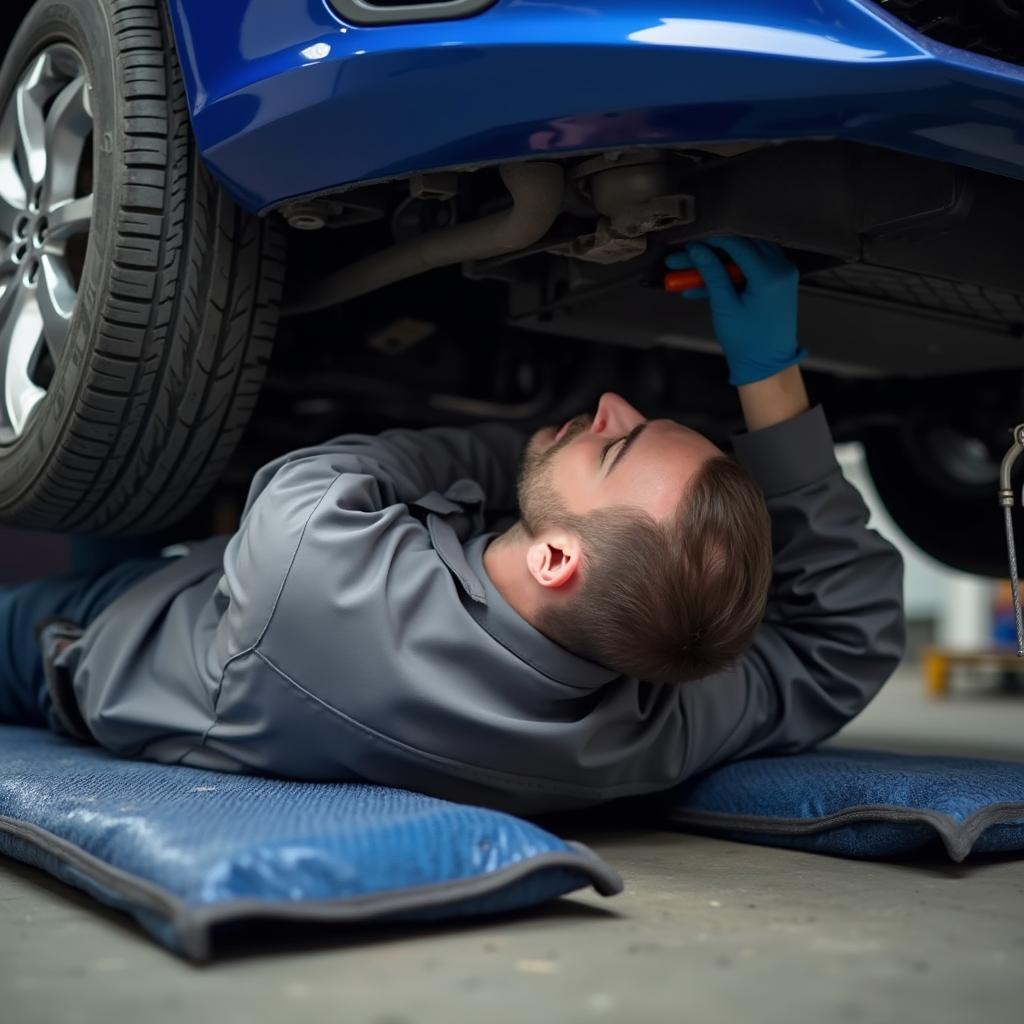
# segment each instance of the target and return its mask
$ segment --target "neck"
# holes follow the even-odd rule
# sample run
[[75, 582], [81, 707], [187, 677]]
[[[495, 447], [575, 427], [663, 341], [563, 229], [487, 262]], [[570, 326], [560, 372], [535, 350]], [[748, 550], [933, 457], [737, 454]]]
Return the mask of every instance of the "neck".
[[524, 619], [532, 625], [536, 625], [539, 609], [535, 593], [536, 587], [528, 571], [526, 558], [530, 540], [524, 528], [518, 522], [503, 534], [495, 538], [485, 549], [483, 557], [484, 567], [492, 583], [509, 605]]

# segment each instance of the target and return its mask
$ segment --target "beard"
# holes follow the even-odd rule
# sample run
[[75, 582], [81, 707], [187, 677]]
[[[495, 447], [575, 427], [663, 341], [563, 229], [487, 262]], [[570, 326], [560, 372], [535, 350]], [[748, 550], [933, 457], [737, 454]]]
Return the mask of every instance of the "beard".
[[538, 435], [534, 435], [522, 451], [517, 476], [517, 495], [520, 513], [520, 523], [530, 537], [535, 537], [543, 528], [564, 522], [567, 516], [567, 510], [554, 485], [553, 458], [592, 424], [593, 418], [590, 414], [582, 414], [573, 418], [562, 437], [542, 450], [538, 444]]

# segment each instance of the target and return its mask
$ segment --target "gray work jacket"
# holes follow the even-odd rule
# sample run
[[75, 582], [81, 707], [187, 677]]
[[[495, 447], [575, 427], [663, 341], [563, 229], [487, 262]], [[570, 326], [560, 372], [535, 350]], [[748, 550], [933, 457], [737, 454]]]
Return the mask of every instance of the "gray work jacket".
[[735, 668], [683, 685], [658, 685], [620, 675], [565, 651], [532, 627], [504, 601], [484, 570], [485, 508], [511, 511], [521, 436], [507, 428], [392, 430], [377, 436], [349, 435], [281, 457], [255, 475], [239, 529], [233, 536], [205, 541], [126, 592], [58, 658], [90, 735], [117, 754], [213, 769], [265, 773], [310, 780], [368, 780], [523, 813], [568, 809], [665, 789], [717, 763], [745, 755], [797, 751], [832, 734], [867, 705], [903, 654], [902, 569], [899, 553], [866, 526], [866, 506], [840, 473], [823, 413], [816, 408], [793, 420], [735, 438], [736, 455], [763, 487], [773, 519], [774, 579], [767, 614], [752, 646]]

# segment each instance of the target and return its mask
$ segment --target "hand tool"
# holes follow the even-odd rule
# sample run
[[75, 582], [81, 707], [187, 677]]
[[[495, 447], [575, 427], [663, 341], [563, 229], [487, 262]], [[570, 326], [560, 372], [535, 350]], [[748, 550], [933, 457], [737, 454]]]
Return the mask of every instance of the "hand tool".
[[[699, 271], [694, 268], [670, 271], [664, 275], [664, 290], [671, 293], [679, 293], [690, 290], [705, 287], [705, 283]], [[731, 261], [724, 264], [731, 280], [738, 286], [746, 284], [746, 279], [740, 267]]]

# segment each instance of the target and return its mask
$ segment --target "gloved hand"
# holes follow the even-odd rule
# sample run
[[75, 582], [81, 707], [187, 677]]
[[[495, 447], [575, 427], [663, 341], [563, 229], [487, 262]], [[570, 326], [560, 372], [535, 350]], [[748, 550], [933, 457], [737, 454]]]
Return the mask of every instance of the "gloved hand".
[[[665, 261], [670, 269], [697, 268], [707, 287], [681, 292], [685, 299], [710, 298], [713, 323], [729, 367], [731, 385], [742, 385], [765, 379], [801, 361], [806, 354], [797, 341], [797, 306], [798, 272], [777, 244], [732, 236], [715, 236], [701, 242], [687, 243], [685, 251], [670, 254]], [[725, 251], [745, 274], [747, 284], [739, 293], [730, 278], [721, 259], [711, 246]]]

